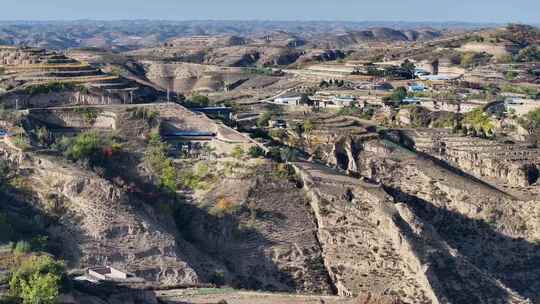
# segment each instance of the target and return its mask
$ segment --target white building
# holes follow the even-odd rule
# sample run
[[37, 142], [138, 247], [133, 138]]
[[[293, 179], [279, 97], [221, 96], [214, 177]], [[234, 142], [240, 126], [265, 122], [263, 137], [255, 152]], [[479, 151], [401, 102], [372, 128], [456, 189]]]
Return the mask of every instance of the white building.
[[302, 98], [301, 96], [295, 96], [293, 97], [281, 97], [274, 99], [274, 103], [278, 104], [289, 105], [300, 105]]

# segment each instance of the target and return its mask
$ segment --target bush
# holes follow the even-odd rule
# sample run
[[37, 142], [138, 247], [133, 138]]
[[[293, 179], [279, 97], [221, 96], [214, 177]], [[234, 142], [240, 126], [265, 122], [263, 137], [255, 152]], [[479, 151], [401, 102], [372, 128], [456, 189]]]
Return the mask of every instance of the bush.
[[16, 254], [20, 254], [29, 253], [32, 251], [32, 248], [30, 243], [26, 241], [18, 241], [15, 246], [14, 251]]
[[11, 141], [16, 147], [24, 151], [26, 151], [30, 149], [31, 148], [31, 144], [29, 138], [23, 134], [19, 134], [15, 136], [14, 136]]
[[215, 271], [211, 276], [209, 280], [209, 282], [219, 287], [224, 285], [225, 283], [225, 277], [223, 272], [221, 271]]
[[57, 299], [59, 295], [59, 290], [58, 286], [60, 279], [58, 276], [49, 273], [44, 275], [36, 273], [26, 281], [21, 282], [21, 292], [20, 296], [22, 299], [24, 304], [40, 304], [57, 303]]
[[257, 146], [251, 146], [248, 152], [249, 156], [253, 158], [260, 158], [265, 156], [265, 152], [261, 147]]
[[236, 210], [236, 206], [229, 200], [225, 198], [220, 198], [222, 199], [219, 199], [215, 206], [210, 209], [209, 214], [214, 215], [212, 216], [222, 217], [226, 215], [234, 213]]
[[144, 161], [148, 169], [155, 175], [161, 175], [163, 168], [166, 164], [168, 157], [169, 145], [162, 141], [159, 133], [155, 132], [150, 135], [149, 141], [144, 157]]
[[187, 106], [192, 107], [206, 107], [210, 105], [210, 101], [208, 97], [206, 96], [195, 94], [190, 99], [186, 101]]
[[146, 166], [154, 176], [158, 177], [158, 186], [162, 189], [168, 192], [176, 192], [178, 188], [178, 181], [179, 175], [173, 162], [168, 156], [168, 152], [170, 147], [167, 143], [163, 142], [158, 132], [154, 132], [150, 136], [149, 142], [144, 157], [144, 161]]
[[472, 126], [475, 132], [481, 132], [485, 135], [489, 135], [493, 133], [494, 126], [489, 117], [481, 108], [477, 108], [472, 111], [466, 114], [465, 113], [464, 122]]
[[244, 149], [240, 146], [235, 146], [237, 147], [234, 147], [231, 153], [231, 156], [237, 159], [241, 159], [244, 155], [245, 153]]
[[529, 46], [519, 51], [517, 56], [517, 60], [521, 62], [523, 62], [540, 61], [540, 49], [536, 46]]
[[12, 272], [11, 278], [9, 283], [10, 289], [10, 293], [15, 297], [21, 299], [23, 304], [48, 304], [56, 303], [59, 295], [62, 288], [62, 284], [65, 279], [65, 268], [63, 263], [54, 261], [51, 257], [45, 256], [33, 256], [24, 260], [19, 267]]
[[160, 188], [172, 193], [176, 192], [177, 190], [178, 173], [171, 160], [169, 158], [164, 164], [159, 180], [159, 184]]
[[404, 87], [399, 87], [395, 89], [394, 90], [391, 95], [384, 98], [385, 101], [395, 101], [400, 102], [404, 99], [407, 98], [407, 89]]
[[97, 133], [93, 132], [81, 134], [74, 139], [71, 144], [68, 148], [65, 153], [66, 156], [76, 161], [83, 159], [88, 159], [97, 158], [101, 152], [102, 143]]
[[76, 108], [74, 112], [79, 114], [83, 116], [85, 123], [89, 124], [93, 124], [96, 120], [100, 111], [98, 109], [92, 108]]
[[38, 128], [36, 132], [36, 136], [40, 144], [44, 146], [47, 146], [51, 144], [51, 135], [49, 131], [46, 127], [40, 127], [42, 128]]
[[466, 52], [462, 54], [461, 59], [461, 66], [465, 68], [468, 68], [484, 64], [488, 62], [491, 58], [493, 56], [486, 53]]
[[31, 85], [27, 87], [24, 89], [25, 93], [32, 96], [40, 94], [47, 94], [56, 92], [60, 92], [66, 90], [80, 89], [80, 86], [75, 85], [70, 83], [57, 82], [53, 81], [45, 84], [41, 84]]
[[202, 186], [203, 181], [201, 177], [200, 177], [196, 174], [190, 171], [182, 171], [180, 175], [180, 181], [183, 187], [195, 190], [203, 188], [203, 184]]
[[258, 128], [261, 128], [268, 127], [269, 122], [272, 117], [272, 113], [268, 111], [267, 111], [263, 113], [262, 113], [258, 119], [256, 124]]
[[269, 133], [269, 134], [272, 138], [280, 140], [281, 141], [283, 141], [288, 138], [287, 131], [283, 129], [272, 129]]
[[206, 163], [202, 162], [198, 162], [195, 167], [195, 174], [200, 177], [203, 178], [209, 175], [210, 171], [210, 170], [209, 166]]
[[152, 127], [156, 125], [158, 117], [159, 117], [159, 113], [155, 111], [149, 111], [148, 109], [144, 108], [134, 108], [133, 110], [132, 108], [130, 115], [130, 119], [142, 120], [146, 122], [147, 126]]

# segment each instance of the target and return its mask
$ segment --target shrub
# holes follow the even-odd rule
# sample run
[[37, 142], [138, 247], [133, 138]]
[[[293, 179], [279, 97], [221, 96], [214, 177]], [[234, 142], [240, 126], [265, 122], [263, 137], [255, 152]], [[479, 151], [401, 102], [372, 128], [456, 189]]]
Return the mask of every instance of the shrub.
[[21, 291], [20, 296], [22, 299], [24, 304], [52, 304], [57, 303], [57, 299], [59, 295], [59, 286], [60, 278], [56, 275], [48, 273], [43, 275], [36, 273], [30, 277], [28, 281], [21, 281]]
[[245, 153], [244, 149], [240, 146], [235, 146], [237, 147], [234, 147], [231, 153], [231, 156], [237, 159], [241, 159], [244, 155]]
[[482, 132], [486, 135], [493, 133], [494, 126], [489, 117], [481, 108], [477, 108], [466, 114], [465, 113], [464, 122], [467, 124], [471, 125], [476, 132]]
[[394, 90], [391, 95], [384, 98], [385, 101], [396, 101], [400, 102], [407, 97], [407, 89], [404, 87], [399, 87], [395, 89]]
[[520, 50], [517, 56], [517, 60], [522, 62], [539, 61], [540, 61], [540, 49], [536, 46], [529, 46], [525, 48], [521, 50]]
[[489, 60], [492, 56], [486, 53], [466, 52], [462, 54], [461, 59], [461, 66], [465, 68], [468, 68], [480, 65], [488, 62]]
[[102, 148], [104, 145], [99, 135], [95, 132], [89, 132], [87, 133], [83, 133], [79, 135], [69, 142], [67, 148], [64, 153], [65, 156], [74, 161], [83, 160], [88, 160], [97, 161], [101, 158], [102, 154]]
[[36, 130], [36, 136], [40, 144], [44, 146], [48, 146], [51, 142], [51, 135], [49, 131], [46, 127], [42, 127]]
[[267, 111], [263, 113], [262, 113], [258, 119], [256, 124], [258, 128], [263, 128], [268, 126], [269, 122], [272, 117], [272, 113], [268, 111]]
[[202, 188], [201, 183], [202, 183], [202, 179], [191, 171], [182, 171], [180, 175], [180, 181], [183, 186], [183, 187], [191, 189], [198, 189]]
[[155, 132], [150, 135], [149, 141], [144, 157], [144, 161], [148, 169], [155, 175], [160, 175], [166, 162], [167, 162], [168, 158], [169, 145], [162, 141], [159, 133]]
[[314, 125], [313, 121], [308, 119], [309, 120], [304, 121], [304, 122], [302, 126], [304, 132], [306, 133], [310, 133], [314, 129]]
[[221, 271], [215, 271], [211, 276], [209, 280], [209, 282], [219, 287], [219, 286], [223, 286], [225, 283], [225, 277], [223, 272]]
[[82, 115], [85, 122], [85, 123], [89, 124], [93, 124], [96, 120], [98, 116], [99, 112], [99, 110], [94, 108], [76, 108], [74, 112]]
[[14, 252], [17, 254], [19, 254], [30, 253], [32, 250], [31, 244], [29, 242], [25, 241], [18, 241], [15, 246], [14, 248]]
[[30, 149], [31, 148], [31, 144], [29, 138], [23, 134], [19, 134], [15, 136], [14, 136], [11, 141], [16, 147], [24, 151], [26, 151]]
[[269, 135], [273, 138], [283, 141], [288, 138], [287, 133], [287, 131], [283, 129], [274, 129], [270, 131]]
[[210, 101], [208, 97], [206, 96], [195, 94], [190, 99], [186, 101], [186, 104], [190, 107], [206, 107], [210, 105]]
[[24, 89], [25, 93], [32, 96], [40, 94], [47, 94], [56, 92], [60, 92], [66, 90], [70, 90], [77, 89], [80, 87], [70, 83], [66, 83], [54, 81], [45, 84], [41, 84], [31, 85], [27, 87]]
[[169, 192], [176, 192], [177, 190], [177, 185], [178, 175], [175, 167], [170, 159], [168, 159], [165, 163], [162, 170], [159, 181], [160, 187], [161, 188]]
[[6, 160], [0, 159], [0, 184], [4, 182], [8, 177], [11, 171], [9, 163]]
[[209, 175], [210, 171], [210, 170], [209, 166], [206, 163], [202, 162], [198, 162], [195, 167], [195, 174], [200, 177], [203, 178]]
[[232, 214], [236, 210], [236, 206], [229, 200], [225, 198], [220, 198], [222, 199], [219, 199], [215, 206], [210, 209], [209, 213], [214, 216], [221, 217], [228, 214]]
[[31, 256], [23, 261], [19, 267], [12, 272], [11, 278], [9, 283], [10, 289], [10, 293], [14, 296], [22, 300], [23, 304], [48, 304], [56, 303], [65, 277], [65, 268], [63, 263], [55, 261], [50, 257], [46, 256]]
[[158, 117], [159, 117], [159, 113], [155, 111], [149, 111], [148, 109], [144, 108], [134, 108], [133, 110], [132, 108], [130, 115], [130, 119], [144, 120], [149, 127], [152, 127], [156, 125]]
[[257, 146], [251, 146], [248, 152], [249, 156], [253, 158], [258, 158], [263, 157], [265, 156], [265, 152], [261, 147]]

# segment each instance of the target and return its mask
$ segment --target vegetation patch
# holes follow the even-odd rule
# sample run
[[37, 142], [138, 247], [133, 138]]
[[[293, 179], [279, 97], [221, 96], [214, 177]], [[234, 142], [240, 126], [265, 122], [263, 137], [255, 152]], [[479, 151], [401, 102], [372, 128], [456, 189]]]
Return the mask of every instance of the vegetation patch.
[[43, 94], [56, 93], [68, 90], [77, 90], [82, 91], [87, 89], [83, 85], [77, 85], [70, 83], [60, 82], [54, 81], [56, 82], [50, 82], [43, 84], [30, 85], [24, 88], [24, 92], [29, 95], [32, 96]]
[[494, 125], [491, 120], [488, 114], [484, 112], [481, 108], [477, 108], [466, 114], [465, 114], [463, 122], [468, 125], [472, 128], [473, 135], [489, 136], [493, 135]]
[[24, 304], [52, 304], [57, 303], [60, 293], [65, 290], [69, 289], [67, 277], [64, 264], [56, 261], [48, 256], [30, 256], [22, 261], [20, 265], [13, 270], [11, 276], [9, 283], [9, 288], [10, 294], [16, 302], [20, 302]]

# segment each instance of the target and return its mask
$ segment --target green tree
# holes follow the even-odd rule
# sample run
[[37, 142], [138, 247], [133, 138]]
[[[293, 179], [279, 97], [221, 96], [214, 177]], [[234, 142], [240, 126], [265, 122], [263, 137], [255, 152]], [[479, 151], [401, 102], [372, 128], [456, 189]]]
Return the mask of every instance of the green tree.
[[261, 147], [257, 146], [251, 146], [248, 152], [249, 156], [253, 158], [258, 158], [266, 156], [264, 151]]
[[155, 132], [150, 134], [149, 142], [144, 155], [144, 161], [147, 168], [155, 175], [160, 175], [168, 159], [169, 145], [163, 142], [158, 132]]
[[536, 46], [529, 46], [525, 48], [521, 50], [520, 50], [517, 56], [517, 60], [523, 62], [540, 61], [540, 49]]
[[270, 121], [272, 117], [272, 113], [269, 111], [265, 111], [267, 112], [262, 113], [259, 117], [256, 124], [257, 124], [257, 127], [262, 128], [267, 127], [269, 122]]
[[168, 159], [165, 163], [162, 170], [160, 177], [160, 187], [172, 193], [177, 191], [177, 187], [178, 175], [177, 171], [174, 165], [170, 159]]
[[88, 160], [95, 164], [102, 160], [104, 143], [103, 141], [97, 133], [98, 132], [87, 132], [79, 135], [70, 141], [67, 142], [67, 146], [64, 155], [68, 158], [74, 161], [83, 160]]
[[169, 192], [176, 192], [177, 190], [178, 173], [172, 160], [168, 156], [170, 146], [162, 140], [158, 132], [154, 132], [150, 136], [148, 145], [144, 155], [144, 162], [146, 166], [154, 176], [158, 178], [159, 187]]
[[407, 89], [404, 87], [399, 87], [395, 89], [394, 89], [391, 95], [386, 97], [385, 100], [388, 101], [393, 101], [400, 102], [407, 97]]
[[44, 275], [36, 273], [35, 272], [27, 282], [22, 280], [21, 288], [21, 292], [20, 296], [22, 299], [24, 304], [56, 304], [59, 294], [59, 284], [61, 280], [59, 276], [49, 273]]
[[416, 68], [415, 64], [410, 61], [407, 59], [401, 64], [401, 68], [406, 72], [408, 80], [409, 79], [413, 79], [415, 76], [415, 72]]
[[51, 304], [56, 303], [65, 278], [65, 267], [63, 263], [55, 261], [50, 256], [32, 256], [23, 261], [19, 267], [13, 271], [10, 281], [10, 293], [15, 297], [21, 299], [24, 304]]
[[488, 115], [481, 108], [477, 108], [467, 113], [464, 118], [464, 122], [472, 127], [472, 132], [478, 135], [492, 135], [494, 130], [494, 125]]

